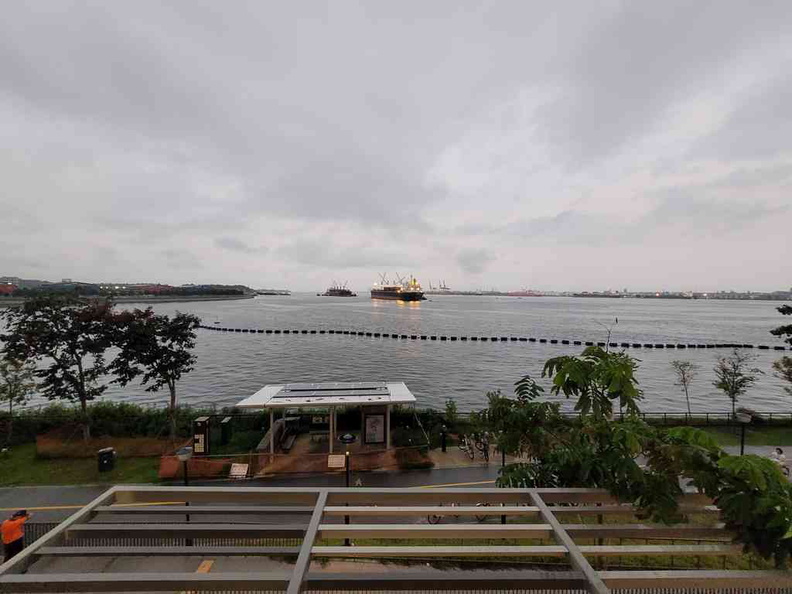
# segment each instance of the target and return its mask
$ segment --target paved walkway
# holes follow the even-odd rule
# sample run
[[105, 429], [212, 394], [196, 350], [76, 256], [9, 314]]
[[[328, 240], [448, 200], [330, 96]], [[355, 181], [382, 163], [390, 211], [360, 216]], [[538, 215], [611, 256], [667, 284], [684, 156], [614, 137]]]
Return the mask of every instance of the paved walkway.
[[[82, 486], [40, 486], [0, 488], [0, 518], [21, 507], [31, 510], [37, 522], [57, 522], [67, 517], [105, 491], [108, 487], [104, 485]], [[375, 472], [353, 473], [352, 485], [360, 478], [364, 487], [423, 487], [442, 486], [493, 487], [501, 461], [492, 459], [488, 466], [476, 461], [463, 466], [443, 467], [442, 460], [439, 468], [400, 472]], [[191, 485], [221, 485], [319, 487], [340, 487], [345, 485], [344, 473], [325, 473], [311, 476], [280, 476], [255, 479], [243, 482], [235, 481], [191, 481]], [[775, 447], [771, 446], [745, 446], [746, 454], [768, 456]], [[445, 460], [449, 465], [454, 465], [459, 454], [464, 454], [457, 449], [453, 454], [449, 447], [449, 455]], [[723, 449], [731, 454], [739, 454], [739, 446], [728, 446]], [[792, 465], [792, 446], [788, 454]]]
[[[36, 522], [52, 522], [61, 521], [108, 489], [106, 485], [90, 486], [45, 486], [0, 488], [0, 517], [8, 515], [14, 510], [22, 508], [31, 510]], [[493, 487], [499, 465], [491, 463], [489, 467], [484, 466], [463, 468], [421, 470], [402, 472], [387, 472], [353, 473], [352, 484], [360, 477], [364, 487], [423, 487], [442, 486]], [[191, 481], [190, 485], [206, 485], [215, 486], [228, 485], [245, 486], [344, 487], [346, 476], [342, 473], [327, 473], [313, 476], [281, 476], [243, 481]]]

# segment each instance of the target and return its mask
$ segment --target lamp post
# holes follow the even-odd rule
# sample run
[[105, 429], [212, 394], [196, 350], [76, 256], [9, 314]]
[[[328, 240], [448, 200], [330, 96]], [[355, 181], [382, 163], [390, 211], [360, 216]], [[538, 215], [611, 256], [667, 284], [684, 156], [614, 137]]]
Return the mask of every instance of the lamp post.
[[744, 455], [746, 426], [750, 424], [752, 420], [752, 417], [749, 413], [740, 412], [736, 414], [737, 419], [741, 426], [740, 454], [741, 456]]
[[[357, 437], [349, 432], [340, 436], [339, 439], [346, 447], [345, 456], [345, 480], [346, 488], [350, 488], [351, 468], [350, 462], [351, 461], [349, 448], [351, 444], [355, 443]], [[349, 525], [350, 520], [348, 515], [345, 515], [345, 524]], [[345, 538], [345, 546], [350, 546], [350, 542], [349, 538]]]
[[[177, 458], [183, 464], [183, 471], [184, 485], [185, 487], [189, 486], [188, 466], [188, 462], [191, 458], [193, 454], [193, 447], [183, 447], [176, 451]], [[187, 538], [185, 542], [186, 546], [192, 546], [193, 542], [192, 539]], [[186, 522], [190, 523], [190, 516], [188, 512], [186, 515]], [[185, 496], [185, 506], [189, 508], [189, 502]]]

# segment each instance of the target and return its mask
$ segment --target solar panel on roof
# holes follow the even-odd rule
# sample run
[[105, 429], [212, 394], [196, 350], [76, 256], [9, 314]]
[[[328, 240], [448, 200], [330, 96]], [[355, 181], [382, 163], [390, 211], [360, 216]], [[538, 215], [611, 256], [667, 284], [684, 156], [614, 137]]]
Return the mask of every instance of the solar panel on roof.
[[276, 393], [272, 398], [279, 399], [289, 398], [294, 399], [301, 399], [321, 397], [336, 398], [346, 397], [355, 398], [378, 397], [389, 396], [389, 391], [386, 389], [382, 391], [355, 392], [353, 391], [331, 391], [331, 392], [320, 390], [295, 392], [282, 390]]
[[385, 382], [324, 382], [322, 383], [299, 383], [287, 384], [283, 386], [282, 390], [297, 391], [330, 390], [348, 390], [352, 389], [356, 390], [365, 389], [387, 389]]

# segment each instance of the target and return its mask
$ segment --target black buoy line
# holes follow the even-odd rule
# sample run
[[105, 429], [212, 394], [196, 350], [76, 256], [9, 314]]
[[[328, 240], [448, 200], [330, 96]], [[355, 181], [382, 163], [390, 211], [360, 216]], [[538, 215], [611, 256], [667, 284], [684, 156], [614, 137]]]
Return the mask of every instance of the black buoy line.
[[322, 329], [318, 330], [268, 329], [237, 328], [201, 325], [200, 328], [213, 331], [239, 333], [277, 335], [281, 334], [306, 336], [327, 335], [325, 334], [377, 338], [389, 338], [403, 340], [439, 341], [446, 342], [466, 341], [500, 343], [504, 342], [513, 343], [526, 342], [557, 345], [594, 346], [629, 349], [735, 349], [733, 348], [784, 351], [788, 348], [783, 346], [756, 345], [748, 343], [657, 343], [584, 341], [578, 340], [513, 336], [460, 336], [401, 334], [381, 332]]

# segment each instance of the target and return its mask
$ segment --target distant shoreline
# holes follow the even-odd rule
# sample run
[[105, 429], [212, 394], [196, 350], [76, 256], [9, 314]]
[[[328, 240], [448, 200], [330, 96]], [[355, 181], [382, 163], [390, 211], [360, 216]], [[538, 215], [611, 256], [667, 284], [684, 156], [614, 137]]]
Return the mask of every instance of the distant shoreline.
[[[119, 296], [111, 299], [115, 303], [139, 303], [144, 304], [167, 303], [190, 302], [221, 301], [251, 299], [256, 295], [186, 295], [184, 296], [164, 296], [160, 297], [148, 296]], [[24, 304], [25, 299], [15, 298], [0, 298], [0, 308], [4, 307], [11, 307]]]

